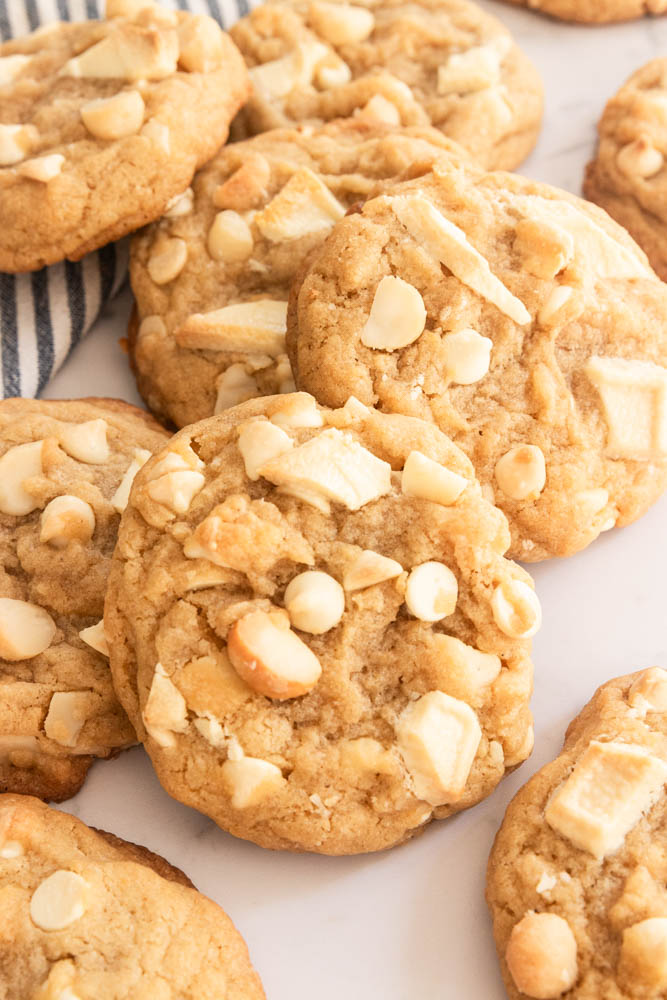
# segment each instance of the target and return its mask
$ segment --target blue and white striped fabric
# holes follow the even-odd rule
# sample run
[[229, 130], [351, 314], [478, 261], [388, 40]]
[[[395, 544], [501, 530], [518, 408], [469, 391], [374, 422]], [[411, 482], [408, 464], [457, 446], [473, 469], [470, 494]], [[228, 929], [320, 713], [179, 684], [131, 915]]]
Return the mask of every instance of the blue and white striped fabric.
[[[32, 273], [19, 275], [0, 274], [0, 398], [38, 395], [92, 325], [106, 302], [115, 295], [127, 278], [128, 244], [126, 239], [88, 255], [79, 263], [64, 262]], [[26, 35], [41, 25], [58, 20], [84, 20], [103, 16], [104, 0], [0, 0], [0, 40]], [[213, 15], [225, 28], [249, 11], [248, 0], [176, 0], [163, 6]]]

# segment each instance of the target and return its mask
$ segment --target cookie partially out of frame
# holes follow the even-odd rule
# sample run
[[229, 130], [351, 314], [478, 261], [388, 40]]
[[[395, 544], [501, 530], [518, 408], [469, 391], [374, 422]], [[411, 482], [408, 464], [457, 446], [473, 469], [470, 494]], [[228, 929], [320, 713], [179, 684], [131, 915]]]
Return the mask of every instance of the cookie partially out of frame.
[[511, 0], [509, 1], [563, 20], [591, 24], [598, 24], [636, 19], [645, 15], [663, 15], [667, 9], [666, 0]]
[[658, 1000], [667, 992], [667, 794], [667, 672], [656, 667], [606, 682], [568, 729], [562, 753], [533, 777], [515, 797], [507, 811], [489, 859], [487, 893], [504, 980], [510, 1000], [566, 998], [570, 1000]]

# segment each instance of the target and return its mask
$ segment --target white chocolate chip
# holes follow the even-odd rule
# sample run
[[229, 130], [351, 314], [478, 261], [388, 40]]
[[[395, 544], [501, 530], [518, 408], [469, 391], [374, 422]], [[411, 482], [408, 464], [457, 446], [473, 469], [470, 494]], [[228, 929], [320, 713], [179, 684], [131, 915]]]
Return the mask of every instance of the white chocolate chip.
[[305, 393], [295, 393], [280, 403], [280, 407], [271, 416], [271, 422], [280, 427], [297, 428], [314, 428], [323, 426], [324, 422], [322, 414], [318, 408], [316, 401], [313, 397]]
[[301, 168], [295, 172], [277, 195], [255, 216], [254, 221], [262, 235], [271, 242], [281, 242], [330, 229], [345, 213], [345, 209], [316, 174], [308, 168]]
[[[118, 487], [112, 497], [110, 502], [113, 508], [116, 512], [121, 513], [125, 510], [127, 506], [132, 485], [135, 477], [140, 468], [146, 463], [151, 456], [151, 452], [145, 449], [135, 449], [134, 453], [134, 457], [127, 469]], [[147, 319], [158, 319], [158, 317], [150, 317]], [[144, 319], [144, 324], [148, 321]]]
[[240, 760], [228, 759], [222, 766], [222, 774], [231, 791], [231, 804], [233, 808], [243, 809], [255, 806], [274, 795], [286, 785], [286, 780], [277, 766], [263, 759], [243, 756]]
[[416, 796], [434, 806], [456, 802], [463, 794], [481, 737], [481, 729], [476, 715], [469, 705], [440, 691], [431, 691], [408, 705], [400, 717], [396, 729], [399, 750], [412, 779]]
[[138, 91], [123, 91], [111, 97], [95, 99], [83, 105], [80, 110], [82, 120], [89, 133], [95, 137], [107, 141], [121, 139], [138, 133], [143, 123], [145, 108], [144, 101]]
[[8, 55], [0, 58], [0, 86], [4, 86], [13, 82], [31, 60], [31, 56], [20, 54]]
[[568, 230], [552, 221], [527, 218], [519, 220], [516, 227], [514, 247], [520, 258], [522, 267], [531, 274], [546, 280], [553, 278], [567, 267], [574, 258], [575, 248], [574, 238]]
[[255, 420], [242, 425], [239, 430], [238, 447], [244, 462], [246, 474], [250, 480], [255, 481], [260, 478], [259, 469], [269, 460], [278, 456], [291, 449], [293, 445], [291, 438], [279, 427], [267, 420]]
[[410, 613], [422, 621], [431, 623], [441, 620], [455, 611], [458, 594], [458, 583], [455, 575], [448, 567], [438, 561], [428, 561], [411, 570], [407, 580], [405, 596], [405, 602]]
[[260, 395], [258, 386], [254, 378], [246, 371], [246, 367], [239, 362], [228, 367], [220, 376], [217, 383], [217, 396], [213, 414], [221, 413], [228, 408]]
[[345, 569], [343, 577], [343, 588], [348, 591], [360, 590], [397, 577], [403, 572], [403, 566], [398, 562], [371, 550], [363, 550], [355, 560]]
[[406, 460], [401, 479], [401, 488], [404, 495], [415, 497], [448, 506], [453, 505], [458, 499], [469, 484], [466, 478], [452, 471], [417, 451], [411, 451]]
[[24, 601], [1, 597], [0, 602], [0, 658], [12, 661], [27, 660], [45, 651], [51, 644], [57, 630], [56, 624], [48, 613], [41, 607]]
[[391, 351], [400, 349], [416, 341], [424, 331], [427, 314], [421, 294], [416, 288], [399, 277], [385, 276], [380, 281], [375, 292], [369, 316], [360, 334], [361, 342], [366, 346], [374, 349]]
[[393, 126], [397, 126], [401, 124], [401, 117], [400, 112], [396, 105], [382, 95], [374, 94], [363, 107], [355, 115], [356, 120], [375, 122], [379, 121]]
[[339, 57], [333, 53], [321, 62], [320, 62], [315, 72], [315, 81], [318, 87], [324, 90], [345, 85], [352, 79], [352, 72], [348, 64]]
[[161, 663], [157, 663], [146, 703], [142, 715], [143, 722], [149, 735], [163, 748], [175, 747], [174, 733], [184, 733], [187, 728], [187, 706], [184, 698], [168, 676]]
[[325, 45], [316, 41], [306, 41], [300, 43], [288, 54], [278, 59], [253, 67], [249, 71], [253, 86], [261, 97], [272, 100], [286, 97], [294, 87], [307, 85], [311, 83], [318, 65], [330, 55], [330, 49]]
[[29, 907], [30, 916], [33, 923], [42, 930], [48, 932], [62, 930], [81, 918], [86, 910], [88, 885], [82, 877], [72, 871], [58, 870], [42, 881], [32, 895]]
[[667, 917], [651, 917], [626, 928], [623, 932], [619, 964], [619, 974], [634, 987], [641, 991], [642, 995], [655, 996], [667, 989]]
[[178, 66], [188, 72], [209, 73], [222, 68], [225, 50], [223, 34], [219, 25], [213, 18], [206, 15], [191, 15], [178, 26], [179, 51]]
[[109, 648], [104, 629], [104, 622], [103, 619], [94, 625], [82, 629], [78, 634], [82, 641], [101, 654], [107, 657], [109, 656]]
[[104, 419], [96, 419], [81, 423], [63, 424], [59, 436], [60, 445], [69, 455], [79, 461], [89, 464], [103, 464], [110, 458], [110, 452], [107, 440], [108, 425]]
[[449, 333], [443, 338], [441, 350], [446, 374], [450, 381], [456, 384], [467, 385], [475, 383], [484, 377], [489, 369], [491, 352], [493, 345], [492, 339], [483, 336], [473, 329], [467, 328], [462, 330]]
[[95, 516], [92, 507], [86, 502], [75, 496], [65, 494], [54, 498], [45, 508], [40, 519], [40, 541], [61, 549], [74, 540], [85, 542], [91, 538], [95, 529]]
[[540, 604], [535, 592], [526, 582], [515, 579], [510, 579], [500, 584], [495, 588], [491, 600], [491, 607], [494, 619], [499, 629], [507, 636], [518, 639], [526, 639], [532, 637], [539, 630], [542, 620], [542, 614]]
[[147, 269], [150, 277], [155, 284], [162, 285], [172, 281], [180, 274], [187, 261], [187, 245], [184, 239], [176, 238], [169, 238], [158, 243], [154, 248], [147, 262]]
[[589, 358], [584, 368], [585, 373], [599, 392], [608, 429], [606, 452], [610, 457], [646, 461], [667, 455], [667, 369], [652, 362], [593, 356]]
[[37, 130], [33, 125], [11, 124], [0, 124], [0, 166], [13, 166], [26, 158], [35, 146], [39, 137]]
[[191, 314], [175, 333], [175, 339], [180, 346], [196, 350], [202, 349], [206, 350], [269, 355], [273, 358], [285, 353], [287, 302], [270, 299], [259, 299], [247, 302], [237, 303], [210, 312]]
[[167, 473], [149, 482], [145, 488], [148, 495], [153, 500], [176, 514], [183, 514], [188, 511], [194, 498], [204, 486], [206, 481], [205, 477], [201, 472], [190, 469], [178, 469]]
[[44, 730], [47, 737], [62, 746], [75, 747], [80, 732], [90, 713], [91, 701], [91, 696], [89, 692], [71, 692], [56, 692], [52, 695], [47, 715], [44, 721]]
[[667, 671], [657, 667], [652, 667], [642, 672], [631, 686], [628, 697], [628, 701], [631, 706], [644, 708], [649, 711], [667, 712]]
[[546, 468], [544, 454], [538, 446], [525, 444], [515, 446], [503, 455], [495, 465], [495, 479], [504, 494], [514, 500], [535, 500], [543, 490], [546, 482]]
[[217, 214], [209, 230], [207, 238], [207, 245], [210, 256], [215, 260], [226, 263], [232, 263], [246, 260], [252, 252], [254, 242], [250, 228], [245, 219], [236, 211], [226, 209]]
[[189, 187], [182, 193], [171, 198], [165, 207], [164, 218], [178, 218], [188, 214], [192, 211], [194, 204], [194, 194], [193, 189]]
[[306, 571], [293, 578], [287, 586], [284, 596], [284, 605], [289, 615], [292, 625], [299, 630], [316, 635], [323, 634], [338, 625], [342, 618], [345, 610], [345, 598], [343, 588], [331, 575], [320, 571]]
[[500, 71], [501, 55], [497, 48], [491, 45], [473, 46], [466, 51], [450, 55], [446, 62], [438, 67], [437, 92], [442, 96], [456, 93], [463, 95], [498, 85], [500, 81]]
[[236, 672], [255, 692], [277, 700], [284, 700], [304, 695], [316, 685], [321, 675], [321, 667], [318, 659], [305, 643], [288, 627], [281, 627], [269, 613], [259, 611], [250, 613], [234, 623], [228, 637], [228, 656]]
[[623, 146], [619, 151], [616, 158], [616, 164], [618, 168], [624, 175], [632, 180], [638, 177], [647, 178], [654, 176], [662, 170], [664, 163], [664, 156], [652, 143], [647, 136], [643, 135]]
[[112, 79], [133, 81], [162, 79], [175, 73], [178, 59], [178, 43], [175, 33], [135, 28], [115, 31], [64, 64], [60, 74], [79, 78]]
[[53, 179], [61, 173], [63, 164], [65, 163], [65, 157], [60, 154], [51, 154], [24, 161], [18, 167], [16, 172], [20, 175], [39, 182], [46, 183]]
[[322, 0], [316, 0], [310, 4], [308, 12], [309, 21], [317, 34], [331, 44], [337, 46], [365, 41], [373, 31], [375, 23], [375, 18], [372, 12], [366, 8], [343, 3], [333, 3]]
[[0, 459], [0, 513], [16, 516], [28, 514], [38, 506], [38, 502], [24, 489], [25, 481], [42, 474], [42, 450], [44, 441], [40, 440], [11, 447]]
[[548, 896], [553, 888], [557, 885], [557, 878], [546, 871], [543, 871], [539, 881], [536, 886], [535, 891], [540, 895]]
[[[159, 147], [166, 156], [171, 155], [171, 143], [169, 127], [165, 124], [157, 121], [154, 119], [150, 119], [141, 127], [140, 134]], [[164, 215], [167, 216], [166, 210]]]
[[554, 1000], [572, 988], [577, 978], [577, 947], [575, 938], [567, 921], [555, 913], [539, 913], [529, 912], [512, 929], [505, 956], [508, 968], [518, 992], [537, 1000]]

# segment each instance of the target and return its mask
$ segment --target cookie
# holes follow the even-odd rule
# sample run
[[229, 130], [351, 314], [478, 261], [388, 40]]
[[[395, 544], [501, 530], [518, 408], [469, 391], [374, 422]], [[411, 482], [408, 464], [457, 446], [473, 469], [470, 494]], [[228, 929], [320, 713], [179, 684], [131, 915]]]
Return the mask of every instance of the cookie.
[[235, 46], [211, 18], [147, 6], [140, 0], [111, 0], [107, 5], [109, 20], [47, 25], [26, 37], [0, 44], [0, 271], [26, 272], [65, 259], [75, 260], [159, 217], [171, 200], [187, 188], [196, 169], [203, 165], [226, 139], [231, 118], [247, 96], [249, 84], [244, 63]]
[[353, 399], [336, 412], [321, 408], [305, 393], [254, 399], [181, 431], [159, 455], [141, 470], [122, 520], [105, 609], [115, 687], [169, 794], [209, 815], [225, 830], [266, 847], [341, 855], [383, 849], [407, 840], [433, 818], [444, 818], [483, 799], [532, 749], [530, 637], [538, 630], [542, 613], [529, 575], [502, 557], [509, 540], [505, 517], [483, 499], [467, 458], [432, 424], [370, 410]]
[[666, 0], [511, 0], [509, 1], [563, 20], [593, 24], [623, 21], [634, 19], [647, 15], [659, 15], [665, 13], [667, 6]]
[[564, 996], [572, 1000], [636, 1000], [663, 997], [667, 988], [667, 854], [664, 843], [667, 826], [667, 672], [656, 667], [606, 682], [568, 728], [562, 753], [523, 786], [508, 808], [489, 860], [487, 894], [504, 980], [511, 1000], [527, 997], [543, 1000]]
[[603, 530], [635, 520], [659, 496], [667, 483], [667, 342], [664, 331], [667, 292], [632, 239], [598, 208], [553, 188], [510, 174], [488, 173], [441, 160], [428, 175], [398, 185], [337, 224], [323, 245], [312, 254], [294, 285], [289, 313], [287, 343], [297, 385], [330, 406], [341, 406], [350, 394], [379, 409], [432, 419], [468, 454], [488, 495], [507, 515], [512, 533], [511, 556], [529, 561], [571, 554], [589, 544]]
[[157, 855], [104, 832], [93, 830], [77, 819], [25, 796], [1, 795], [0, 800], [0, 898], [4, 917], [0, 934], [0, 980], [5, 1000], [82, 1000], [101, 997], [117, 1000], [170, 997], [176, 1000], [263, 1000], [264, 993], [241, 936], [221, 908], [194, 889], [186, 877]]
[[140, 464], [165, 445], [168, 436], [147, 414], [123, 402], [105, 399], [42, 401], [15, 398], [0, 401], [0, 692], [0, 791], [23, 792], [59, 801], [76, 794], [95, 758], [110, 757], [137, 739], [113, 692], [102, 625], [105, 588], [120, 517], [134, 475]]
[[378, 115], [395, 125], [432, 125], [462, 145], [487, 168], [514, 168], [526, 157], [535, 143], [542, 115], [542, 82], [533, 66], [500, 22], [467, 0], [419, 0], [406, 6], [401, 0], [374, 0], [353, 4], [319, 0], [292, 0], [261, 5], [232, 27], [231, 34], [249, 65], [253, 88], [249, 102], [234, 123], [235, 135], [246, 135], [303, 122], [313, 124], [354, 114]]
[[379, 189], [380, 183], [446, 154], [466, 158], [463, 150], [434, 129], [420, 126], [398, 130], [382, 123], [356, 119], [332, 123], [319, 130], [280, 129], [225, 147], [194, 179], [191, 191], [161, 221], [138, 234], [132, 243], [131, 278], [138, 309], [130, 324], [131, 353], [139, 389], [152, 410], [179, 427], [189, 424], [251, 397], [294, 390], [284, 339], [286, 306], [290, 284], [307, 253], [320, 244], [333, 225], [353, 205]]
[[667, 150], [667, 58], [653, 60], [633, 74], [607, 105], [598, 126], [599, 144], [595, 158], [588, 164], [584, 184], [585, 196], [603, 208], [630, 233], [644, 250], [657, 273], [663, 280], [667, 279], [667, 170], [664, 163]]

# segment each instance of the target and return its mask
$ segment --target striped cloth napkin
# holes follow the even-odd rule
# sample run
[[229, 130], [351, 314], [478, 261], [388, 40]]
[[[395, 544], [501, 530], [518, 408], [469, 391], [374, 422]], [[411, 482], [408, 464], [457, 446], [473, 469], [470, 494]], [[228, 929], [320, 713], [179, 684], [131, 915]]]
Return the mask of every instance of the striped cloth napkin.
[[[65, 262], [34, 272], [20, 275], [0, 274], [0, 398], [19, 396], [35, 397], [41, 392], [94, 322], [103, 307], [116, 293], [126, 280], [128, 263], [128, 240], [123, 240], [88, 255], [78, 263]], [[23, 36], [41, 25], [58, 20], [84, 20], [103, 16], [104, 0], [0, 0], [0, 40]], [[165, 0], [163, 6], [213, 15], [225, 28], [250, 10], [247, 0]]]

